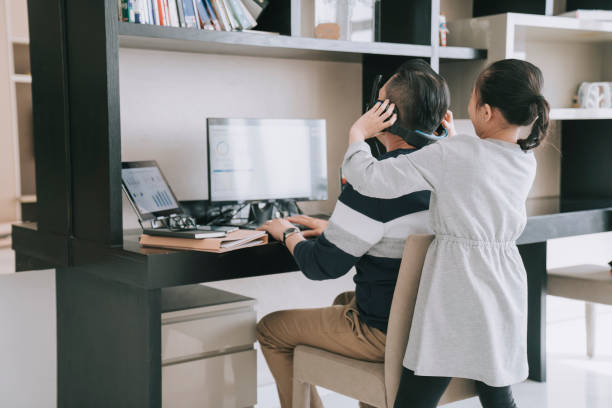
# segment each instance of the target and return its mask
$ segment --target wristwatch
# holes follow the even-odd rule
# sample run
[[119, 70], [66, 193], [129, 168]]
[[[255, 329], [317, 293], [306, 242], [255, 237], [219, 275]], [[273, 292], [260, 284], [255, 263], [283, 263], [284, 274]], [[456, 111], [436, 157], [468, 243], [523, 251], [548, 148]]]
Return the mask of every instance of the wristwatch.
[[282, 243], [286, 245], [286, 239], [290, 236], [294, 234], [298, 233], [301, 231], [296, 227], [290, 227], [283, 232], [282, 237]]

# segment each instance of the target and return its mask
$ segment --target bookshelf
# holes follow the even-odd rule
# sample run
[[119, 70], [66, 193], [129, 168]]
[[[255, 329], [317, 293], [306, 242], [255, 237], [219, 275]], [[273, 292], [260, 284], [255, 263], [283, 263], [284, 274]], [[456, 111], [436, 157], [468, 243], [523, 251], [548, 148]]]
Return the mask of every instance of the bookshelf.
[[[453, 35], [449, 41], [473, 47], [486, 47], [489, 51], [487, 58], [464, 66], [465, 70], [460, 75], [455, 62], [443, 63], [441, 69], [442, 74], [447, 76], [453, 99], [468, 99], [474, 79], [485, 65], [502, 58], [517, 58], [532, 62], [542, 70], [545, 80], [543, 92], [551, 106], [550, 118], [553, 122], [548, 141], [536, 153], [539, 165], [535, 183], [530, 195], [532, 199], [551, 197], [558, 200], [560, 211], [600, 208], [612, 205], [612, 185], [608, 177], [601, 177], [608, 171], [603, 163], [611, 161], [612, 145], [609, 128], [612, 117], [612, 109], [584, 109], [571, 107], [580, 82], [612, 81], [612, 22], [583, 21], [573, 18], [516, 13], [507, 13], [453, 21], [447, 23]], [[466, 109], [458, 109], [456, 117], [467, 117]]]

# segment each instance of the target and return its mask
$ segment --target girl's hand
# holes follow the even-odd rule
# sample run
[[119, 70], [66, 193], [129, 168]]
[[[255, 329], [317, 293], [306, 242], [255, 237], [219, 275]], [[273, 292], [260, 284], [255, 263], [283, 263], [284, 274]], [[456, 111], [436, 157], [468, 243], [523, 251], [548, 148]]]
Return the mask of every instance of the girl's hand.
[[369, 110], [358, 119], [351, 127], [349, 135], [349, 144], [360, 141], [363, 141], [368, 138], [374, 137], [384, 130], [393, 125], [397, 119], [397, 115], [393, 113], [395, 106], [393, 103], [389, 104], [389, 100], [386, 100], [382, 103], [378, 102]]
[[441, 124], [447, 130], [449, 138], [455, 135], [456, 133], [454, 122], [453, 114], [452, 111], [448, 110], [444, 117]]

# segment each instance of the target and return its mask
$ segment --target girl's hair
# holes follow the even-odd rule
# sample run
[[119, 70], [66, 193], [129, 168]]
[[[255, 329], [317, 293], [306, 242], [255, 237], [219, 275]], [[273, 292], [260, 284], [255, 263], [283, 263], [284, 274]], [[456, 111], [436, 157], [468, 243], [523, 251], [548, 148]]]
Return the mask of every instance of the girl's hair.
[[541, 93], [543, 82], [543, 75], [539, 68], [528, 62], [515, 59], [505, 59], [493, 63], [480, 74], [476, 82], [475, 91], [478, 98], [478, 105], [488, 104], [492, 107], [498, 108], [509, 123], [520, 126], [525, 126], [533, 123], [531, 132], [527, 138], [518, 140], [520, 147], [525, 151], [536, 148], [546, 136], [549, 128], [549, 104]]

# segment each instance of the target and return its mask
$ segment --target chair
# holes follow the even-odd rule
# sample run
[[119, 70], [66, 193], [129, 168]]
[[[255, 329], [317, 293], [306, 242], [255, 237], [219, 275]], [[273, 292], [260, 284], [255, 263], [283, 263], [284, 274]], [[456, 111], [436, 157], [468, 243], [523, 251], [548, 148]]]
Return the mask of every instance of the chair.
[[595, 304], [599, 303], [602, 304], [612, 305], [612, 277], [610, 273], [610, 267], [601, 265], [576, 265], [568, 267], [552, 269], [548, 271], [547, 284], [547, 293], [551, 295], [585, 301], [587, 346], [587, 355], [592, 358], [595, 351]]
[[[294, 353], [293, 408], [310, 408], [310, 387], [316, 385], [326, 388], [373, 406], [381, 408], [393, 407], [402, 371], [402, 363], [409, 335], [421, 273], [426, 253], [433, 238], [433, 235], [411, 235], [407, 239], [392, 303], [388, 328], [384, 363], [375, 363], [358, 360], [312, 347], [300, 345], [296, 347]], [[440, 405], [471, 397], [476, 395], [473, 381], [454, 378], [440, 401]]]

